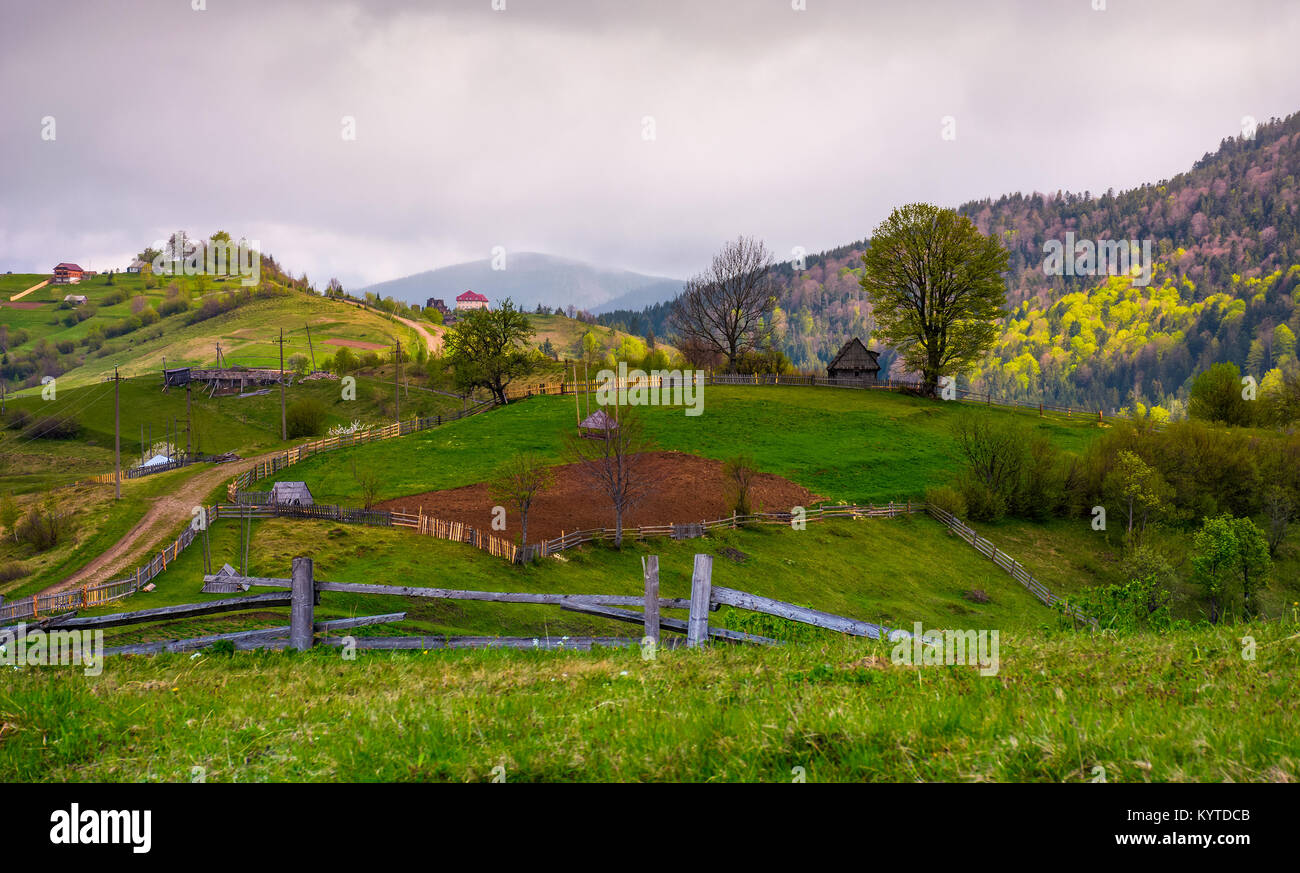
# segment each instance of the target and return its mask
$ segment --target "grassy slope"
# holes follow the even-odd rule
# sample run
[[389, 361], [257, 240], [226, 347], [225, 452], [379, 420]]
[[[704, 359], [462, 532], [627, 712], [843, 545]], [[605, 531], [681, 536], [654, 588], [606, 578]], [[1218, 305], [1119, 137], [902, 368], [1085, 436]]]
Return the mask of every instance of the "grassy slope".
[[[722, 459], [744, 452], [752, 453], [762, 471], [784, 475], [829, 499], [885, 502], [922, 496], [927, 486], [948, 482], [958, 465], [949, 428], [960, 407], [890, 393], [795, 387], [708, 387], [702, 416], [685, 416], [681, 408], [647, 407], [647, 429], [661, 447]], [[559, 462], [563, 434], [574, 426], [573, 397], [542, 397], [409, 438], [368, 445], [304, 462], [282, 473], [280, 479], [303, 479], [323, 501], [356, 504], [361, 495], [350, 471], [350, 456], [383, 471], [380, 499], [484, 481], [496, 464], [517, 451], [534, 451]], [[1043, 429], [1064, 449], [1078, 450], [1099, 432], [1095, 422], [1040, 419], [1034, 414], [993, 409], [984, 412], [994, 416], [1017, 415]]]
[[[543, 315], [529, 314], [528, 317], [536, 331], [531, 344], [538, 348], [549, 338], [560, 359], [582, 360], [581, 339], [586, 332], [593, 332], [601, 342], [604, 349], [609, 350], [616, 348], [624, 337], [630, 335], [603, 325], [589, 324], [559, 315]], [[676, 350], [660, 342], [659, 345], [671, 354]]]
[[[11, 599], [32, 594], [60, 581], [105, 551], [140, 521], [152, 500], [208, 465], [200, 465], [123, 482], [121, 502], [114, 501], [112, 486], [84, 486], [31, 495], [18, 501], [19, 509], [25, 511], [30, 502], [44, 503], [48, 499], [59, 514], [66, 514], [64, 533], [55, 547], [43, 553], [35, 553], [27, 544], [16, 544], [7, 535], [0, 542], [0, 564], [18, 560], [27, 568], [27, 575], [10, 583], [0, 583], [0, 593]], [[177, 531], [183, 526], [183, 519], [177, 519]]]
[[1256, 662], [1242, 660], [1238, 628], [1112, 638], [1020, 632], [1001, 636], [999, 675], [983, 678], [970, 667], [909, 667], [890, 664], [889, 646], [856, 639], [772, 649], [738, 648], [666, 652], [644, 661], [635, 648], [594, 653], [498, 652], [361, 653], [351, 662], [332, 649], [294, 656], [265, 653], [112, 659], [97, 678], [69, 668], [30, 668], [10, 673], [0, 700], [0, 776], [9, 781], [137, 780], [190, 781], [199, 766], [210, 781], [312, 780], [487, 781], [500, 764], [511, 782], [588, 780], [791, 781], [794, 768], [804, 767], [808, 781], [1091, 781], [1101, 766], [1108, 781], [1293, 781], [1300, 776], [1300, 700], [1293, 693], [1300, 672], [1294, 626], [1250, 627], [1260, 643]]
[[[313, 348], [318, 365], [338, 348], [324, 343], [330, 337], [391, 345], [396, 336], [411, 348], [417, 337], [411, 329], [365, 309], [296, 292], [284, 297], [257, 300], [223, 315], [186, 326], [183, 314], [159, 320], [164, 329], [161, 337], [143, 342], [130, 333], [118, 340], [132, 343], [127, 349], [101, 357], [90, 356], [84, 364], [59, 378], [62, 385], [80, 385], [95, 382], [111, 374], [116, 365], [124, 376], [160, 373], [165, 357], [168, 366], [215, 365], [216, 345], [219, 341], [228, 364], [261, 367], [279, 367], [279, 348], [274, 341], [283, 327], [286, 336], [285, 359], [297, 353], [309, 357]], [[307, 325], [311, 325], [311, 345], [307, 340]], [[78, 327], [84, 328], [96, 320], [89, 320]]]

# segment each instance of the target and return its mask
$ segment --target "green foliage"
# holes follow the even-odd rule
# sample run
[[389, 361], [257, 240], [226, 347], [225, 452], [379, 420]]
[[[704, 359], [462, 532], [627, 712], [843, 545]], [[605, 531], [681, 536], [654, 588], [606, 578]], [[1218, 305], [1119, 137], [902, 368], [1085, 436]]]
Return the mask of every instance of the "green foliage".
[[286, 423], [288, 439], [293, 439], [301, 437], [319, 436], [323, 434], [327, 415], [325, 404], [316, 396], [304, 396], [293, 401], [286, 409]]
[[982, 236], [969, 219], [928, 204], [913, 204], [896, 209], [873, 233], [869, 247], [862, 258], [865, 269], [860, 281], [871, 301], [880, 339], [898, 350], [909, 369], [921, 372], [924, 393], [933, 394], [941, 377], [965, 374], [991, 349], [998, 334], [998, 319], [1002, 318], [1006, 292], [1002, 274], [1007, 270], [1007, 254], [995, 238]]
[[966, 518], [968, 511], [967, 504], [961, 492], [955, 488], [946, 485], [933, 487], [926, 490], [925, 495], [925, 501], [960, 518]]
[[1136, 453], [1122, 449], [1118, 454], [1116, 467], [1107, 478], [1107, 491], [1115, 495], [1126, 509], [1127, 535], [1131, 537], [1142, 532], [1151, 518], [1161, 512], [1171, 489], [1160, 474], [1147, 465]]
[[1193, 535], [1193, 579], [1200, 586], [1209, 602], [1211, 622], [1218, 623], [1237, 585], [1240, 590], [1242, 607], [1247, 617], [1256, 614], [1256, 594], [1267, 578], [1271, 564], [1266, 538], [1250, 519], [1225, 514], [1212, 518], [1205, 518], [1200, 529]]
[[331, 368], [333, 372], [341, 376], [352, 372], [356, 370], [360, 367], [360, 362], [356, 355], [349, 349], [345, 347], [341, 347], [332, 356]]
[[1213, 366], [1196, 377], [1192, 384], [1188, 407], [1189, 415], [1206, 421], [1234, 426], [1248, 426], [1254, 422], [1255, 412], [1252, 402], [1244, 398], [1241, 374], [1237, 366], [1231, 363], [1220, 363]]
[[481, 387], [490, 390], [498, 402], [506, 403], [505, 389], [511, 382], [532, 372], [536, 362], [527, 352], [526, 343], [535, 332], [525, 314], [516, 309], [512, 301], [508, 298], [496, 310], [484, 308], [470, 311], [446, 332], [444, 339], [444, 358], [452, 366], [458, 386], [466, 389]]

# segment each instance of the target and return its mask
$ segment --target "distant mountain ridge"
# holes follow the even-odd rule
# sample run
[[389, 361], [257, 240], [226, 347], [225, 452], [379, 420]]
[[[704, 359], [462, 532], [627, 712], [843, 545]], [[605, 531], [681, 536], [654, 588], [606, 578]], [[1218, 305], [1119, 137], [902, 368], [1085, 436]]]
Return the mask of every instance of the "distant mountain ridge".
[[486, 259], [448, 266], [370, 285], [359, 290], [422, 305], [431, 297], [444, 299], [450, 307], [456, 296], [467, 290], [473, 290], [488, 297], [493, 306], [510, 297], [520, 308], [533, 309], [539, 304], [565, 309], [569, 306], [594, 313], [617, 308], [641, 308], [676, 296], [682, 289], [682, 280], [599, 266], [572, 259], [534, 252], [508, 252], [505, 257], [505, 269], [493, 269], [492, 259]]

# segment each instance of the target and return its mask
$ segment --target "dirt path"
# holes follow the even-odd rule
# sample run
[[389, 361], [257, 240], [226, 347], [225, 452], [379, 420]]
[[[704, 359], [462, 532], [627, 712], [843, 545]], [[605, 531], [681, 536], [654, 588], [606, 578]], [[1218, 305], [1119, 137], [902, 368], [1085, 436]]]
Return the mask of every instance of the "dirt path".
[[174, 491], [156, 498], [142, 519], [111, 547], [77, 572], [39, 593], [45, 594], [105, 582], [133, 571], [136, 566], [145, 563], [159, 549], [177, 535], [183, 521], [191, 518], [193, 507], [202, 505], [212, 490], [262, 461], [283, 453], [282, 449], [251, 458], [215, 466], [192, 476]]
[[[392, 315], [393, 319], [412, 329], [424, 339], [429, 353], [434, 354], [440, 352], [442, 345], [442, 336], [445, 331], [445, 327], [431, 324], [417, 322], [400, 316]], [[350, 300], [344, 300], [343, 302], [372, 312], [382, 318], [387, 314]]]
[[46, 280], [10, 297], [10, 301], [16, 301], [27, 295], [48, 285], [50, 280]]
[[[446, 331], [443, 327], [432, 325], [424, 325], [403, 317], [393, 316], [396, 320], [411, 328], [425, 340], [427, 347], [427, 351], [431, 354], [437, 354], [442, 349], [442, 334]], [[434, 328], [434, 333], [430, 332], [427, 328]]]

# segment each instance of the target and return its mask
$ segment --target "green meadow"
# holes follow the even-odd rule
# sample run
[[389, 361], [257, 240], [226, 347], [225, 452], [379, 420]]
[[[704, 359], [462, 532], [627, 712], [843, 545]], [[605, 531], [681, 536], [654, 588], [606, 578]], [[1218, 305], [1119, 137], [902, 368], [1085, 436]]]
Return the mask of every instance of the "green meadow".
[[[72, 667], [31, 667], [7, 672], [0, 703], [0, 776], [8, 781], [492, 781], [939, 781], [1140, 782], [1169, 781], [1293, 782], [1300, 776], [1297, 626], [1273, 624], [1124, 636], [1013, 631], [1000, 634], [997, 675], [984, 676], [971, 666], [911, 666], [892, 663], [892, 645], [857, 639], [823, 640], [774, 648], [715, 646], [700, 650], [661, 651], [647, 660], [637, 647], [589, 652], [501, 651], [358, 652], [354, 661], [332, 647], [304, 653], [248, 652], [110, 658], [96, 677]], [[1256, 660], [1244, 660], [1241, 636], [1256, 639]]]
[[[884, 502], [922, 497], [927, 487], [948, 483], [958, 465], [951, 433], [952, 422], [963, 406], [890, 393], [802, 387], [705, 386], [703, 414], [687, 417], [681, 407], [643, 406], [648, 433], [660, 447], [722, 460], [744, 453], [752, 455], [761, 471], [782, 475], [833, 501]], [[564, 435], [574, 427], [577, 414], [573, 396], [548, 396], [534, 398], [420, 434], [318, 456], [280, 472], [278, 479], [305, 481], [322, 502], [356, 505], [361, 495], [351, 471], [352, 459], [383, 472], [379, 500], [484, 481], [495, 466], [515, 452], [533, 451], [560, 464]], [[989, 416], [1014, 416], [1046, 434], [1061, 448], [1078, 451], [1101, 431], [1095, 420], [1039, 418], [1035, 412], [984, 409]]]

